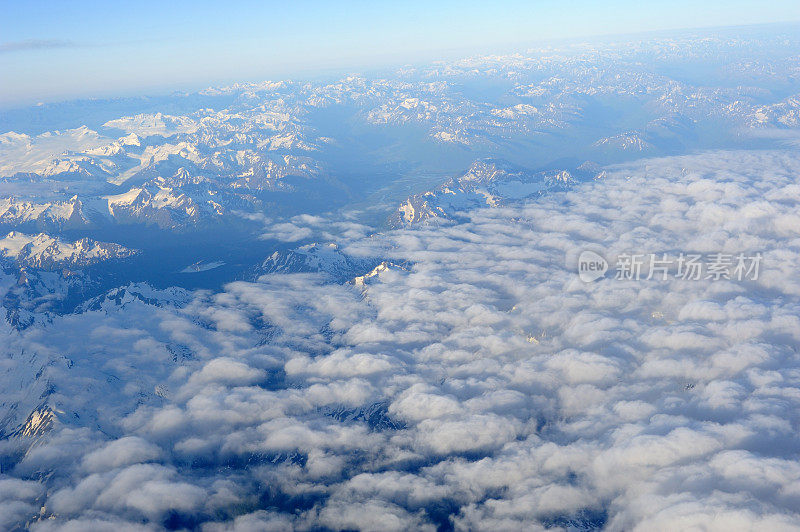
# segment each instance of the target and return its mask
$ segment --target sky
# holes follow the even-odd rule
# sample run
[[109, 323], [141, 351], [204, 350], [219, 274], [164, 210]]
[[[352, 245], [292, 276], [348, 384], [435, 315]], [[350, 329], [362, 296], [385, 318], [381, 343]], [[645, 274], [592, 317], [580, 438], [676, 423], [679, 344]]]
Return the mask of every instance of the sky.
[[132, 94], [207, 86], [211, 84], [292, 77], [311, 77], [316, 73], [341, 69], [363, 69], [491, 51], [499, 48], [569, 38], [672, 29], [800, 21], [800, 4], [795, 0], [760, 2], [736, 0], [676, 1], [521, 1], [477, 2], [466, 0], [386, 2], [365, 1], [335, 2], [309, 1], [277, 2], [233, 1], [171, 1], [107, 2], [89, 1], [57, 2], [0, 0], [0, 107], [17, 107], [44, 101]]

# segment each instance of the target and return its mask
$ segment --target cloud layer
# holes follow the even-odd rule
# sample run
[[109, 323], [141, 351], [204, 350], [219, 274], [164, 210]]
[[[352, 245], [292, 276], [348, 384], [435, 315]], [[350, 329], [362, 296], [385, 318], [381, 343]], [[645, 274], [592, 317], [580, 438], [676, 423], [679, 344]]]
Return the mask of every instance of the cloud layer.
[[[620, 530], [731, 529], [795, 529], [800, 526], [799, 424], [800, 264], [800, 163], [795, 152], [714, 152], [695, 156], [650, 160], [614, 169], [602, 180], [522, 206], [471, 211], [467, 223], [394, 232], [348, 242], [348, 253], [411, 261], [411, 271], [388, 269], [366, 287], [330, 285], [314, 274], [270, 275], [256, 283], [234, 282], [219, 294], [201, 293], [184, 309], [151, 307], [141, 302], [58, 318], [47, 328], [9, 334], [1, 386], [18, 390], [19, 409], [6, 413], [21, 424], [34, 409], [52, 417], [52, 430], [4, 439], [0, 499], [3, 528], [29, 522], [35, 530], [201, 528], [205, 530], [363, 529], [385, 530], [453, 528], [504, 530], [568, 527]], [[579, 252], [589, 248], [615, 253], [763, 252], [762, 272], [757, 281], [618, 281], [610, 275], [593, 283], [580, 282], [574, 265]]]

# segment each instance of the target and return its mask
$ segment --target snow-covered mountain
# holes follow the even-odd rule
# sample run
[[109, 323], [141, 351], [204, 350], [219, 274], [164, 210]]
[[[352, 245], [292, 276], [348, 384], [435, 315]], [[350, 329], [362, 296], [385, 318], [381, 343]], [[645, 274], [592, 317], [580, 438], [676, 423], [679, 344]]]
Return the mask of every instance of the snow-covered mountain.
[[594, 147], [602, 148], [607, 150], [629, 152], [645, 152], [653, 149], [653, 146], [644, 139], [641, 133], [634, 131], [603, 138], [594, 143]]
[[580, 180], [590, 179], [599, 173], [588, 169], [588, 164], [573, 171], [561, 170], [546, 172], [531, 172], [502, 161], [491, 159], [474, 161], [465, 174], [449, 179], [437, 189], [412, 196], [402, 203], [394, 214], [390, 217], [389, 224], [393, 227], [406, 227], [425, 222], [458, 218], [458, 212], [481, 207], [495, 207], [511, 202], [540, 196], [548, 192], [567, 189]]
[[178, 308], [183, 306], [191, 300], [193, 294], [189, 291], [178, 287], [169, 287], [165, 289], [157, 289], [146, 283], [131, 283], [126, 286], [116, 288], [86, 301], [77, 308], [76, 312], [100, 311], [107, 312], [116, 312], [124, 309], [135, 302], [161, 308], [166, 307], [173, 307]]
[[320, 273], [328, 279], [334, 282], [343, 282], [371, 271], [381, 260], [351, 257], [342, 252], [335, 243], [312, 243], [287, 251], [276, 251], [265, 260], [261, 265], [256, 268], [256, 275], [276, 273]]
[[[382, 77], [348, 76], [336, 81], [305, 83], [282, 81], [236, 84], [180, 97], [185, 99], [224, 98], [217, 107], [202, 105], [170, 113], [154, 110], [124, 114], [89, 126], [76, 122], [74, 126], [36, 133], [8, 131], [0, 135], [0, 225], [6, 230], [51, 232], [119, 224], [177, 232], [205, 231], [212, 226], [236, 225], [315, 197], [318, 208], [325, 209], [334, 187], [345, 197], [357, 197], [370, 187], [380, 188], [379, 180], [352, 181], [354, 156], [389, 175], [398, 161], [421, 169], [436, 163], [442, 153], [473, 158], [505, 158], [533, 168], [572, 168], [557, 161], [596, 158], [603, 164], [737, 142], [741, 135], [784, 136], [800, 128], [797, 90], [788, 90], [797, 79], [797, 58], [787, 40], [777, 37], [769, 41], [684, 38], [655, 39], [557, 50], [474, 57], [398, 71]], [[657, 51], [677, 65], [726, 56], [717, 73], [747, 81], [736, 86], [718, 86], [685, 76], [674, 76], [645, 67]], [[409, 221], [419, 212], [449, 210], [437, 200], [426, 206], [416, 199], [407, 208]], [[533, 187], [533, 181], [521, 181], [516, 196]], [[475, 203], [456, 194], [453, 207]], [[782, 49], [774, 59], [762, 51]]]
[[349, 282], [355, 286], [363, 288], [373, 283], [380, 281], [382, 275], [383, 275], [387, 272], [403, 272], [407, 273], [411, 268], [411, 264], [407, 261], [394, 262], [388, 261], [382, 261], [371, 270], [363, 274], [352, 278]]
[[69, 312], [97, 288], [97, 282], [84, 272], [68, 270], [52, 271], [38, 270], [29, 268], [20, 270], [16, 265], [3, 265], [2, 274], [4, 278], [3, 287], [0, 293], [0, 304], [2, 304], [5, 320], [12, 328], [21, 330], [36, 325], [44, 325], [50, 322], [54, 315]]
[[31, 235], [12, 231], [0, 240], [0, 257], [13, 260], [19, 267], [47, 270], [64, 269], [78, 269], [93, 265], [104, 261], [131, 257], [138, 252], [114, 243], [100, 242], [86, 238], [73, 242], [64, 241], [59, 238], [42, 233]]
[[35, 203], [28, 201], [19, 201], [12, 197], [0, 198], [0, 225], [6, 226], [25, 227], [29, 226], [41, 230], [53, 230], [58, 231], [66, 229], [78, 229], [86, 226], [91, 223], [83, 212], [83, 205], [78, 196], [74, 196], [67, 201], [57, 201], [49, 203]]

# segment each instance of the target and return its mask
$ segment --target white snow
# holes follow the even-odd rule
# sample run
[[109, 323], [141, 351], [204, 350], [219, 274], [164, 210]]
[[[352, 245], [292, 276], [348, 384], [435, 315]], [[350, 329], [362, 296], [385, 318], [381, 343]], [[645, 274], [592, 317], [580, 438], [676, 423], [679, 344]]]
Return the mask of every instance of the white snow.
[[18, 172], [40, 172], [52, 164], [54, 159], [69, 153], [77, 153], [107, 145], [114, 140], [103, 136], [85, 126], [79, 128], [61, 131], [48, 132], [37, 136], [32, 136], [10, 132], [0, 135], [0, 176], [10, 176]]
[[99, 242], [86, 238], [73, 242], [68, 242], [44, 233], [29, 235], [24, 233], [12, 231], [0, 240], [0, 257], [13, 258], [22, 266], [47, 269], [66, 267], [79, 267], [86, 266], [108, 259], [129, 257], [137, 252], [117, 244]]
[[159, 113], [155, 114], [140, 114], [133, 116], [119, 118], [105, 123], [104, 127], [119, 129], [142, 138], [157, 135], [167, 137], [182, 133], [191, 133], [196, 131], [199, 126], [197, 122], [189, 117], [166, 115]]

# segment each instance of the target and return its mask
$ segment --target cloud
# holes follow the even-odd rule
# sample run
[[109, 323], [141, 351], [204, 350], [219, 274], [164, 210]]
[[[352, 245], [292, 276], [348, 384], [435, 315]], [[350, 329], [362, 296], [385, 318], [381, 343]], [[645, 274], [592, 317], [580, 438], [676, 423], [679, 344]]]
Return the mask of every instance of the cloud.
[[86, 455], [83, 460], [83, 467], [90, 471], [101, 471], [143, 462], [154, 461], [162, 455], [160, 448], [140, 438], [133, 436], [113, 440], [101, 448]]
[[294, 242], [313, 239], [324, 241], [343, 240], [351, 240], [365, 237], [373, 231], [371, 227], [349, 220], [351, 213], [345, 213], [338, 218], [317, 216], [305, 214], [292, 217], [288, 222], [267, 225], [264, 232], [261, 236], [262, 239], [272, 239], [287, 242]]
[[[344, 528], [377, 529], [499, 529], [606, 528], [613, 530], [703, 528], [791, 528], [800, 525], [797, 467], [800, 327], [800, 227], [787, 222], [800, 206], [796, 186], [800, 165], [797, 153], [752, 151], [656, 159], [612, 168], [606, 179], [521, 205], [472, 211], [464, 223], [391, 232], [344, 242], [347, 252], [413, 263], [408, 272], [385, 271], [366, 286], [335, 285], [314, 274], [268, 275], [255, 283], [233, 282], [218, 294], [200, 293], [182, 309], [155, 308], [143, 302], [55, 318], [47, 327], [7, 333], [2, 389], [17, 390], [13, 426], [23, 426], [36, 408], [53, 411], [53, 429], [35, 441], [13, 437], [0, 443], [10, 463], [0, 484], [0, 504], [12, 522], [27, 522], [44, 511], [40, 527], [109, 523], [228, 530]], [[704, 248], [732, 253], [760, 251], [764, 255], [762, 276], [748, 281], [616, 280], [612, 274], [588, 284], [579, 279], [572, 259], [589, 246], [615, 255]], [[30, 371], [46, 374], [49, 391], [43, 390]]]
[[10, 53], [34, 50], [54, 49], [73, 48], [78, 45], [72, 41], [55, 39], [28, 39], [26, 40], [0, 43], [0, 54], [5, 53]]

